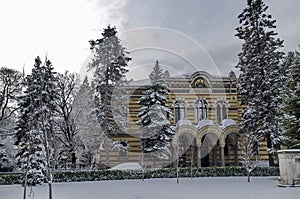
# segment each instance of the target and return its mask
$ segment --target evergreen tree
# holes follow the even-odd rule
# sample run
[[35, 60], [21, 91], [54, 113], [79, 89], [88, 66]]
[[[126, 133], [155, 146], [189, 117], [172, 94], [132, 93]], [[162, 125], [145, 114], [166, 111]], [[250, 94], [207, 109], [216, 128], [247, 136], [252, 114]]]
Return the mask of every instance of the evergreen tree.
[[52, 151], [54, 139], [54, 112], [56, 109], [56, 101], [58, 96], [56, 87], [57, 85], [57, 81], [51, 62], [47, 59], [43, 65], [39, 57], [35, 58], [35, 64], [31, 74], [26, 77], [26, 81], [27, 87], [25, 93], [21, 98], [20, 106], [21, 112], [16, 129], [16, 144], [19, 148], [17, 155], [19, 164], [24, 173], [24, 196], [26, 196], [26, 186], [30, 186], [35, 184], [40, 183], [44, 180], [49, 184], [49, 199], [52, 199], [52, 175], [53, 161], [52, 157], [53, 151]]
[[[278, 115], [282, 104], [280, 96], [283, 79], [284, 69], [280, 63], [284, 54], [278, 50], [283, 46], [283, 41], [275, 37], [278, 34], [274, 32], [276, 20], [272, 20], [272, 16], [266, 13], [268, 6], [265, 5], [262, 0], [247, 0], [247, 5], [243, 12], [238, 16], [240, 25], [237, 29], [237, 33], [236, 36], [243, 41], [242, 50], [239, 54], [239, 61], [237, 67], [240, 69], [241, 73], [238, 84], [239, 92], [241, 96], [242, 104], [246, 107], [243, 112], [241, 126], [244, 132], [258, 135], [261, 139], [266, 139], [267, 145], [270, 150], [278, 147], [280, 140], [280, 136], [281, 130], [278, 123]], [[270, 166], [274, 164], [273, 156], [269, 152], [269, 160]]]
[[109, 153], [108, 142], [107, 137], [114, 134], [118, 133], [121, 128], [118, 125], [114, 119], [115, 114], [122, 115], [126, 115], [126, 113], [120, 113], [120, 111], [125, 110], [122, 101], [124, 102], [123, 97], [125, 92], [120, 92], [121, 87], [128, 83], [125, 76], [128, 71], [127, 64], [131, 59], [127, 56], [128, 52], [126, 52], [120, 41], [117, 36], [117, 32], [115, 27], [108, 26], [102, 34], [103, 38], [95, 40], [90, 40], [91, 48], [93, 52], [94, 56], [91, 62], [88, 67], [94, 71], [94, 82], [96, 87], [95, 94], [95, 99], [97, 115], [98, 121], [103, 132], [105, 136], [106, 163], [109, 167], [109, 158], [108, 151]]
[[139, 99], [139, 104], [143, 106], [141, 107], [141, 111], [138, 115], [139, 119], [138, 123], [142, 124], [143, 135], [141, 139], [142, 142], [143, 152], [147, 153], [156, 151], [161, 149], [165, 149], [167, 148], [172, 136], [174, 133], [173, 129], [170, 125], [170, 120], [173, 118], [172, 113], [167, 103], [167, 96], [170, 94], [163, 80], [164, 74], [157, 60], [155, 66], [149, 77], [150, 77], [151, 86], [145, 91], [144, 95]]
[[[298, 54], [294, 59], [290, 66], [289, 73], [286, 85], [285, 84], [284, 102], [285, 102], [283, 122], [284, 130], [284, 144], [289, 148], [295, 148], [299, 149], [300, 147], [300, 91], [300, 55]], [[294, 53], [293, 53], [288, 57], [293, 57]]]

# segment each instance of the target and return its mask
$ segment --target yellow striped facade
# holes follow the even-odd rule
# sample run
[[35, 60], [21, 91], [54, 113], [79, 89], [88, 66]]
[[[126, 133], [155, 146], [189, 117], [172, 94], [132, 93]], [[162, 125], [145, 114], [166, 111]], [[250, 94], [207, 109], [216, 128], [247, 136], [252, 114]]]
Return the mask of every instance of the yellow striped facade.
[[[136, 116], [140, 111], [141, 106], [137, 104], [147, 87], [145, 86], [129, 86], [130, 99], [128, 105], [128, 130], [124, 133], [118, 134], [118, 136], [110, 137], [111, 143], [116, 140], [126, 142], [129, 146], [127, 154], [120, 154], [118, 150], [101, 151], [100, 158], [101, 163], [109, 167], [128, 162], [141, 162], [143, 154], [146, 167], [171, 167], [176, 165], [201, 167], [206, 166], [227, 166], [240, 165], [243, 156], [242, 151], [242, 137], [240, 134], [238, 125], [241, 115], [243, 109], [240, 102], [236, 87], [237, 79], [232, 71], [228, 77], [215, 77], [203, 71], [199, 71], [187, 77], [169, 77], [164, 80], [170, 90], [170, 94], [167, 99], [169, 106], [174, 114], [174, 118], [170, 123], [176, 126], [175, 134], [170, 145], [169, 158], [162, 160], [155, 156], [141, 153], [141, 143], [138, 135], [141, 127], [137, 122], [140, 119]], [[259, 158], [262, 160], [268, 160], [268, 155], [265, 142], [264, 146], [259, 148]], [[184, 104], [183, 110], [178, 108], [179, 101]], [[203, 102], [208, 103], [205, 112], [202, 106]], [[176, 119], [181, 121], [175, 121]]]

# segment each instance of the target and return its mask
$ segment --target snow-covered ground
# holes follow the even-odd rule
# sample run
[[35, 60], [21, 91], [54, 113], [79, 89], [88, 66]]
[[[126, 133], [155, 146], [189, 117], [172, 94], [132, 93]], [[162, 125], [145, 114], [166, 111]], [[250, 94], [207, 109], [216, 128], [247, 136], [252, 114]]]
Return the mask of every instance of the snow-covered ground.
[[[180, 199], [186, 198], [193, 199], [274, 199], [300, 199], [300, 188], [295, 187], [283, 188], [277, 187], [277, 177], [253, 177], [251, 183], [246, 183], [246, 177], [212, 177], [210, 178], [186, 178], [180, 179], [180, 183], [176, 185], [176, 179], [148, 179], [144, 181], [138, 180], [109, 181], [95, 182], [61, 183], [55, 183], [53, 189], [54, 195], [53, 199], [98, 199], [102, 198], [109, 199]], [[0, 186], [0, 199], [22, 199], [22, 187], [19, 185], [13, 185], [11, 186]], [[34, 198], [39, 199], [47, 199], [47, 184], [34, 188]]]

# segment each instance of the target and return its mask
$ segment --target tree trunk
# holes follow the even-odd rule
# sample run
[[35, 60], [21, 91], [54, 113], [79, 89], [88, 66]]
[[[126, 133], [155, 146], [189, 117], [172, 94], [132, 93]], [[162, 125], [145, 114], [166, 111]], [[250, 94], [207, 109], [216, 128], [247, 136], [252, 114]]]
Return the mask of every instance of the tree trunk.
[[76, 153], [74, 152], [73, 151], [71, 155], [72, 167], [75, 168], [76, 168], [76, 161], [77, 157], [76, 159]]
[[[275, 166], [274, 159], [272, 153], [268, 153], [269, 162], [269, 166]], [[267, 137], [267, 148], [269, 149], [273, 148], [272, 143], [272, 141], [269, 135]]]
[[26, 185], [24, 185], [24, 186], [23, 199], [26, 199], [26, 189], [27, 191]]
[[178, 146], [177, 149], [177, 153], [176, 151], [177, 157], [176, 156], [177, 161], [176, 159], [177, 165], [176, 166], [176, 170], [177, 184], [179, 184], [179, 157], [178, 153], [179, 155], [178, 150]]
[[247, 182], [250, 182], [250, 173], [251, 172], [247, 171]]
[[144, 153], [142, 148], [142, 181], [144, 181], [144, 171], [145, 173], [144, 169], [145, 171], [145, 167], [144, 164], [145, 166], [144, 157]]
[[52, 183], [48, 183], [49, 191], [49, 199], [52, 199]]

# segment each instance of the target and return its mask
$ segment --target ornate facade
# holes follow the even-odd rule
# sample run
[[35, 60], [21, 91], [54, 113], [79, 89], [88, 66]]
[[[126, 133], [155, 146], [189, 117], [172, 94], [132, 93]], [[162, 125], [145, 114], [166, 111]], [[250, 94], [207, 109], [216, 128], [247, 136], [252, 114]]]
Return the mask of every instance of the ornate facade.
[[[161, 159], [156, 156], [150, 155], [144, 157], [146, 167], [165, 167], [176, 166], [189, 167], [228, 166], [239, 165], [242, 158], [242, 148], [241, 143], [242, 137], [240, 134], [238, 125], [242, 110], [237, 92], [236, 83], [237, 79], [234, 73], [230, 72], [228, 77], [215, 77], [203, 71], [199, 71], [189, 75], [178, 77], [167, 77], [165, 80], [170, 90], [168, 101], [169, 106], [173, 111], [174, 118], [171, 124], [175, 126], [175, 133], [170, 145], [170, 150], [166, 158]], [[141, 145], [139, 137], [139, 131], [140, 127], [137, 123], [140, 106], [138, 102], [147, 86], [129, 86], [128, 90], [130, 94], [128, 120], [128, 129], [126, 133], [122, 133], [110, 138], [112, 143], [114, 141], [121, 141], [124, 145], [129, 146], [127, 152], [114, 150], [102, 151], [100, 157], [100, 162], [110, 167], [125, 162], [141, 162]], [[268, 159], [266, 148], [264, 145], [259, 152], [261, 160]]]

